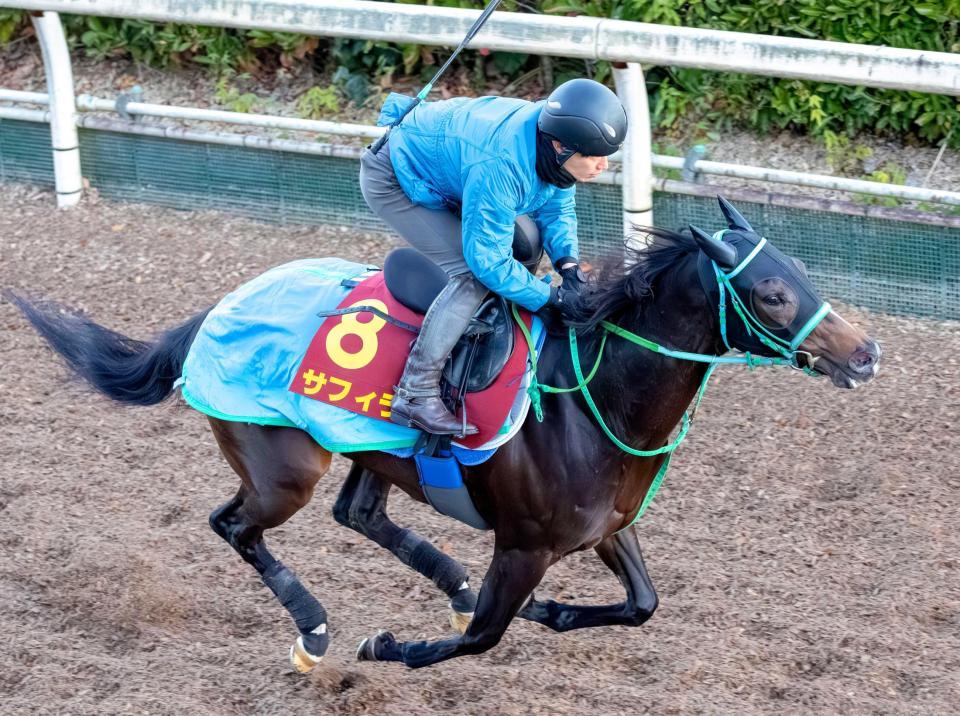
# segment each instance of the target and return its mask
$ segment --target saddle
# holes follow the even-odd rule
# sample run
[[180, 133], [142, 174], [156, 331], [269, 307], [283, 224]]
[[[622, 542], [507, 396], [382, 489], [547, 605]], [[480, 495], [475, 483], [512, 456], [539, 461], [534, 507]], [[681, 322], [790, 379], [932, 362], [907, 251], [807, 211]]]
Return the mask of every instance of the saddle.
[[[508, 302], [500, 296], [492, 295], [484, 300], [456, 345], [443, 370], [440, 393], [455, 404], [464, 398], [465, 394], [485, 390], [496, 380], [514, 349], [514, 332]], [[398, 302], [416, 313], [425, 314], [434, 300], [447, 284], [448, 278], [444, 271], [416, 249], [404, 247], [393, 250], [386, 257], [383, 269], [384, 280], [389, 291]], [[536, 224], [526, 216], [519, 216], [516, 222], [513, 246], [513, 256], [532, 272], [536, 270], [543, 253], [543, 246]]]

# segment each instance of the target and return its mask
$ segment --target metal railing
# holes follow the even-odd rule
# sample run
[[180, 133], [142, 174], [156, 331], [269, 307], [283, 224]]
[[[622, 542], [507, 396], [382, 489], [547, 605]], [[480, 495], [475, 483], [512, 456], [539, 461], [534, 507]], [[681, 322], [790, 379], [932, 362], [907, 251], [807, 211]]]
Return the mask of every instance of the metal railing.
[[[960, 95], [960, 58], [955, 54], [669, 26], [592, 17], [562, 17], [496, 11], [469, 46], [526, 53], [686, 67], [815, 80], [864, 86]], [[356, 0], [141, 0], [0, 0], [0, 7], [289, 32], [443, 46], [457, 46], [480, 13], [474, 10]]]
[[[816, 80], [866, 86], [960, 95], [960, 55], [699, 29], [670, 27], [590, 17], [559, 17], [501, 12], [495, 13], [470, 46], [509, 51], [606, 60], [627, 64], [614, 70], [616, 86], [627, 107], [632, 129], [618, 183], [623, 184], [624, 222], [651, 224], [652, 166], [680, 168], [685, 160], [651, 155], [648, 110], [640, 62]], [[70, 202], [80, 181], [78, 153], [68, 147], [79, 122], [69, 63], [62, 52], [50, 48], [65, 48], [57, 12], [293, 32], [309, 34], [449, 46], [457, 45], [480, 12], [476, 11], [357, 0], [327, 0], [308, 2], [289, 0], [137, 0], [0, 0], [0, 6], [45, 12], [33, 18], [43, 49], [51, 97], [49, 114], [57, 165], [58, 196], [61, 183]], [[751, 167], [700, 161], [692, 166], [696, 171], [929, 201], [959, 204], [956, 193]], [[130, 103], [124, 111], [187, 119], [206, 113], [212, 121], [254, 124], [261, 126], [371, 136], [376, 128], [325, 123], [324, 130], [302, 119], [244, 115], [240, 118], [231, 113]], [[81, 98], [81, 109], [105, 109], [111, 101]]]
[[[653, 168], [685, 170], [698, 174], [731, 177], [746, 180], [786, 184], [875, 196], [960, 206], [960, 192], [949, 191], [769, 168], [653, 154], [650, 161]], [[136, 102], [123, 102], [122, 113], [134, 117], [151, 117], [313, 133], [317, 134], [375, 139], [386, 131], [378, 126], [269, 115]], [[299, 153], [326, 156], [359, 157], [359, 148], [332, 144], [217, 132], [196, 131], [177, 127], [163, 127], [126, 122], [117, 119], [80, 114], [77, 119], [78, 125], [89, 128], [108, 128], [113, 131], [250, 147], [279, 149]], [[119, 114], [121, 107], [118, 101], [84, 94], [76, 98], [79, 112]], [[44, 93], [0, 90], [0, 102], [49, 105], [49, 97]], [[12, 107], [0, 107], [0, 118], [40, 122], [49, 122], [49, 112]], [[611, 171], [600, 176], [599, 183], [622, 184], [621, 171]], [[621, 151], [611, 156], [611, 162], [619, 163], [625, 158]], [[658, 180], [650, 178], [656, 188]]]

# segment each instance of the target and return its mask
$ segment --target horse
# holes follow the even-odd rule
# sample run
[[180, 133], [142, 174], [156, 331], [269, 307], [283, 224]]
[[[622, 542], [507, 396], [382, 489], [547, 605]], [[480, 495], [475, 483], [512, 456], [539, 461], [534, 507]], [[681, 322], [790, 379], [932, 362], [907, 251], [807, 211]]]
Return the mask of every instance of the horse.
[[[543, 393], [540, 407], [547, 420], [527, 416], [519, 433], [484, 463], [461, 469], [477, 510], [494, 531], [493, 554], [478, 593], [472, 588], [465, 567], [416, 534], [395, 524], [387, 514], [388, 495], [394, 486], [425, 503], [414, 461], [379, 452], [347, 453], [353, 463], [332, 510], [335, 520], [372, 540], [431, 581], [449, 597], [455, 636], [429, 641], [399, 641], [387, 630], [363, 640], [356, 653], [359, 660], [397, 662], [416, 668], [494, 648], [515, 616], [560, 632], [612, 625], [641, 626], [656, 612], [658, 600], [632, 523], [668, 456], [665, 446], [714, 365], [732, 349], [745, 352], [746, 363], [778, 362], [828, 377], [837, 388], [853, 389], [877, 375], [881, 345], [842, 318], [819, 298], [801, 262], [781, 253], [755, 231], [734, 206], [718, 196], [728, 228], [713, 235], [692, 226], [687, 230], [645, 229], [648, 244], [611, 269], [591, 272], [581, 316], [554, 318], [535, 365], [539, 382], [572, 390]], [[241, 481], [236, 495], [210, 513], [209, 526], [254, 568], [293, 618], [299, 633], [289, 653], [295, 669], [306, 673], [321, 661], [329, 644], [326, 611], [296, 575], [269, 551], [263, 534], [287, 520], [309, 503], [315, 486], [329, 469], [332, 455], [298, 428], [257, 425], [208, 417], [215, 442]], [[140, 405], [158, 404], [172, 393], [191, 344], [210, 308], [148, 343], [123, 336], [53, 302], [6, 294], [73, 370], [113, 400]], [[625, 600], [609, 605], [570, 604], [536, 598], [534, 591], [549, 567], [567, 555], [592, 548], [625, 588]], [[587, 387], [578, 361], [595, 366]]]

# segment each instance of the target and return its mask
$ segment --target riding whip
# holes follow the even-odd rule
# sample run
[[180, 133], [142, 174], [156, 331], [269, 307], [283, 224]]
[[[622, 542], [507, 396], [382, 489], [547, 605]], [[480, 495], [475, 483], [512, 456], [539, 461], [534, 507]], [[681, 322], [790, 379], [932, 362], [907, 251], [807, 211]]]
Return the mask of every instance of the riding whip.
[[471, 27], [460, 44], [429, 82], [419, 93], [397, 120], [392, 123], [381, 137], [372, 145], [371, 150], [374, 154], [378, 153], [388, 138], [392, 128], [398, 126], [403, 120], [421, 101], [425, 100], [434, 85], [448, 68], [453, 61], [475, 36], [502, 0], [491, 0], [487, 6]]

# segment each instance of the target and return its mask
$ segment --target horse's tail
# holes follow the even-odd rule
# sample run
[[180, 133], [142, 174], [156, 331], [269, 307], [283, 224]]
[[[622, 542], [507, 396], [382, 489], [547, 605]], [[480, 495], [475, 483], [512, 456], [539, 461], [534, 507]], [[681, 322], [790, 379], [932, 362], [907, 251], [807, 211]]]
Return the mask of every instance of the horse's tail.
[[145, 406], [157, 404], [169, 396], [177, 379], [180, 375], [187, 352], [209, 308], [182, 324], [163, 333], [153, 343], [135, 340], [101, 326], [75, 311], [53, 301], [30, 300], [7, 290], [3, 294], [21, 311], [39, 333], [65, 360], [71, 369], [100, 392], [114, 400]]

